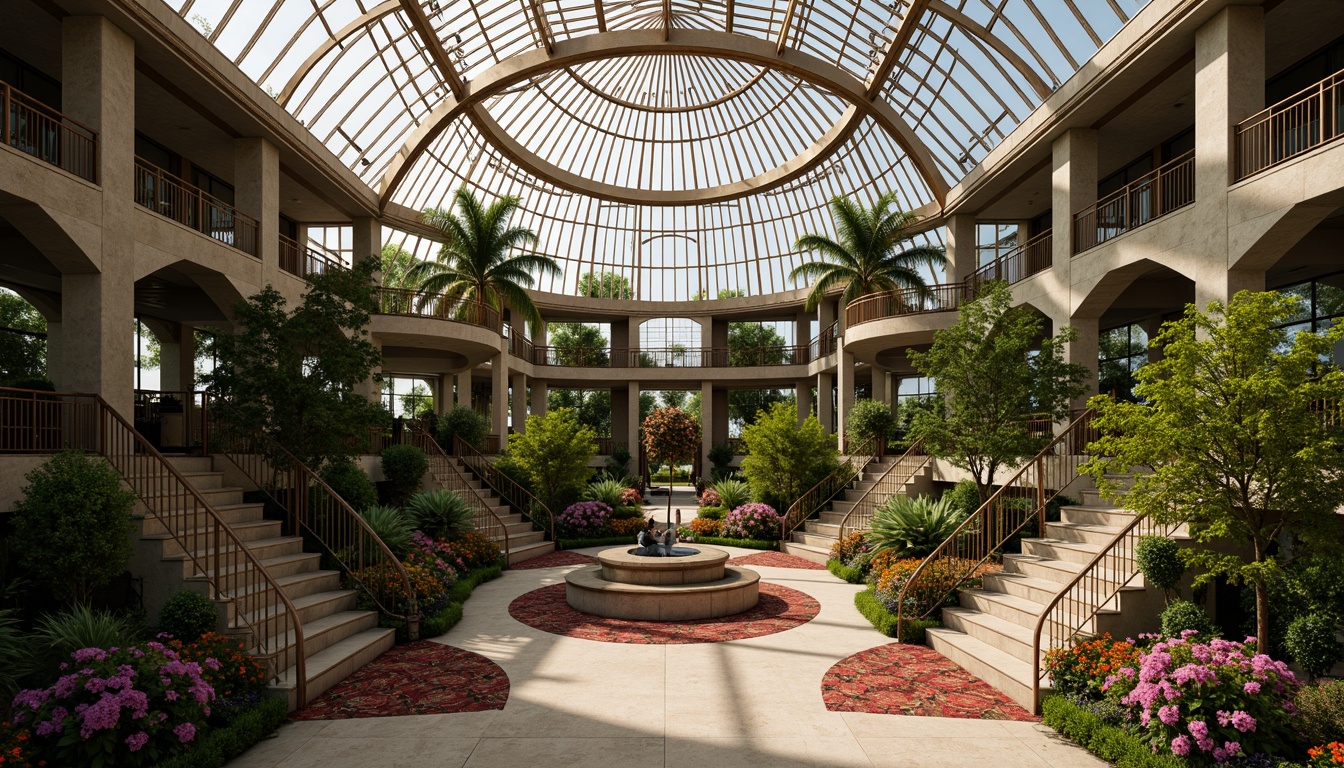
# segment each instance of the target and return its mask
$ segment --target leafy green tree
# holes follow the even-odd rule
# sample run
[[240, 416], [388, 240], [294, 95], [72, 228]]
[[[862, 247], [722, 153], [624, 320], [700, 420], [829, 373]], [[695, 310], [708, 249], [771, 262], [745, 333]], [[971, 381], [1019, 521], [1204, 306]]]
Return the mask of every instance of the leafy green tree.
[[1036, 455], [1048, 440], [1030, 435], [1024, 416], [1042, 412], [1058, 422], [1068, 416], [1070, 400], [1081, 394], [1088, 368], [1063, 361], [1063, 345], [1077, 337], [1076, 329], [1064, 328], [1052, 338], [1043, 338], [1044, 319], [1026, 307], [1013, 307], [1011, 293], [1005, 283], [987, 283], [979, 299], [962, 305], [957, 324], [935, 333], [932, 347], [926, 352], [907, 351], [917, 371], [933, 378], [944, 403], [943, 413], [924, 409], [915, 414], [910, 433], [913, 440], [923, 436], [930, 455], [946, 459], [971, 473], [983, 503], [991, 494], [996, 471]]
[[418, 261], [413, 253], [393, 243], [385, 243], [381, 251], [381, 266], [382, 284], [387, 287], [392, 288], [414, 289], [417, 285], [408, 278], [408, 274]]
[[[1262, 648], [1270, 648], [1270, 585], [1282, 576], [1284, 553], [1275, 546], [1283, 534], [1327, 550], [1337, 545], [1338, 530], [1334, 510], [1344, 493], [1344, 426], [1337, 414], [1344, 397], [1344, 372], [1322, 364], [1344, 333], [1340, 324], [1323, 333], [1300, 332], [1293, 336], [1284, 326], [1298, 310], [1299, 300], [1276, 293], [1240, 292], [1226, 305], [1211, 301], [1207, 313], [1189, 305], [1182, 319], [1166, 324], [1155, 341], [1163, 351], [1161, 359], [1138, 370], [1135, 392], [1144, 404], [1093, 398], [1102, 437], [1091, 449], [1095, 457], [1082, 468], [1094, 477], [1103, 493], [1162, 523], [1188, 522], [1192, 537], [1202, 545], [1225, 540], [1239, 546], [1237, 551], [1216, 545], [1188, 551], [1187, 560], [1199, 569], [1196, 585], [1223, 576], [1234, 582], [1254, 585], [1256, 597], [1256, 634]], [[1125, 490], [1107, 475], [1129, 472], [1139, 466], [1152, 470], [1135, 476], [1132, 488]]]
[[786, 341], [773, 327], [759, 323], [729, 323], [728, 335], [729, 365], [734, 366], [769, 365], [777, 365], [785, 362]]
[[865, 398], [854, 403], [846, 420], [847, 437], [855, 445], [860, 444], [871, 438], [877, 438], [879, 453], [883, 450], [887, 438], [895, 432], [897, 421], [892, 409], [886, 403]]
[[592, 429], [598, 437], [611, 436], [612, 403], [610, 390], [590, 390], [550, 389], [547, 394], [548, 402], [548, 410], [566, 408], [574, 411], [580, 423]]
[[829, 291], [844, 286], [840, 301], [841, 307], [862, 296], [883, 291], [914, 289], [922, 295], [928, 294], [928, 287], [921, 268], [943, 268], [947, 263], [942, 246], [920, 245], [902, 249], [902, 245], [913, 237], [911, 229], [917, 221], [913, 213], [892, 209], [899, 198], [894, 191], [881, 196], [870, 209], [838, 195], [830, 203], [839, 240], [817, 234], [805, 234], [797, 240], [796, 249], [819, 252], [826, 261], [804, 262], [792, 271], [790, 278], [814, 280], [805, 305], [808, 311], [815, 309]]
[[381, 353], [368, 339], [367, 323], [375, 306], [373, 274], [378, 262], [367, 258], [350, 270], [340, 269], [313, 276], [300, 304], [289, 312], [283, 297], [270, 287], [239, 303], [234, 311], [241, 333], [217, 337], [218, 365], [202, 379], [227, 405], [222, 425], [243, 434], [267, 433], [309, 467], [319, 468], [328, 461], [357, 454], [371, 427], [387, 424], [387, 410], [355, 391], [381, 362]]
[[486, 207], [469, 188], [462, 186], [454, 197], [461, 215], [440, 209], [427, 209], [424, 213], [425, 222], [440, 229], [446, 240], [434, 261], [420, 262], [407, 271], [406, 278], [425, 293], [451, 300], [480, 301], [499, 310], [506, 303], [535, 325], [541, 323], [540, 314], [526, 290], [534, 284], [533, 272], [560, 276], [562, 272], [553, 258], [535, 253], [510, 254], [536, 242], [537, 236], [531, 229], [511, 226], [510, 220], [518, 208], [519, 198], [512, 196], [501, 197]]
[[589, 272], [581, 276], [578, 282], [578, 296], [624, 299], [629, 299], [633, 297], [630, 281], [620, 274], [603, 270], [597, 273]]
[[511, 434], [508, 441], [509, 455], [527, 474], [544, 502], [554, 512], [561, 510], [584, 490], [592, 472], [587, 463], [595, 456], [596, 435], [592, 429], [580, 424], [575, 413], [568, 409], [558, 409], [542, 415], [532, 415], [527, 418], [524, 432]]
[[433, 412], [433, 397], [431, 392], [423, 383], [416, 381], [408, 392], [399, 396], [401, 413], [409, 417], [416, 417], [427, 410], [431, 413]]
[[751, 487], [754, 498], [784, 510], [837, 467], [838, 452], [834, 436], [827, 434], [814, 415], [799, 424], [796, 409], [784, 403], [778, 403], [743, 430], [742, 438], [748, 449], [742, 463], [742, 471]]
[[610, 364], [610, 358], [607, 340], [596, 325], [578, 323], [555, 323], [548, 327], [549, 345], [555, 349], [555, 365], [604, 367]]
[[87, 605], [94, 589], [110, 583], [125, 570], [131, 556], [132, 509], [136, 496], [122, 487], [119, 473], [100, 458], [91, 457], [75, 450], [56, 454], [26, 475], [27, 484], [13, 514], [11, 547], [36, 582], [47, 585], [58, 599]]
[[[663, 407], [650, 414], [642, 423], [642, 435], [650, 466], [667, 465], [669, 484], [674, 475], [673, 468], [677, 465], [692, 462], [700, 447], [700, 423], [676, 407]], [[668, 497], [668, 521], [671, 522], [671, 492]]]
[[47, 329], [46, 320], [40, 312], [19, 295], [8, 290], [0, 289], [0, 384], [45, 377], [47, 369], [46, 362], [47, 341], [45, 336]]

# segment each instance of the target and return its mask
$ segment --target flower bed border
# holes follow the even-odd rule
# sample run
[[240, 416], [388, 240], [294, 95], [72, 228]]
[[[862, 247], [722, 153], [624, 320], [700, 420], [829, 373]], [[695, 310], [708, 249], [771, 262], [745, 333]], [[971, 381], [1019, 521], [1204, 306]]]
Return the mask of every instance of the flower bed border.
[[264, 696], [257, 704], [238, 714], [226, 725], [205, 731], [198, 743], [186, 751], [159, 764], [159, 768], [219, 768], [231, 760], [243, 754], [281, 726], [288, 716], [286, 699], [275, 695]]
[[[463, 605], [478, 585], [501, 577], [504, 566], [502, 558], [496, 564], [471, 571], [456, 582], [448, 591], [448, 605], [435, 613], [429, 614], [422, 618], [420, 631], [421, 639], [427, 639], [443, 635], [453, 628], [463, 617]], [[404, 621], [384, 619], [382, 626], [396, 630], [398, 643], [409, 642]]]
[[827, 561], [826, 566], [828, 571], [834, 576], [851, 584], [862, 584], [866, 583], [866, 579], [861, 570], [844, 565], [840, 560], [832, 559]]
[[[778, 550], [778, 542], [752, 539], [734, 539], [719, 537], [697, 537], [693, 540], [683, 540], [688, 544], [703, 544], [711, 546], [729, 546], [748, 549], [767, 550]], [[632, 547], [636, 546], [630, 537], [606, 537], [586, 539], [562, 539], [557, 544], [557, 549], [568, 550], [600, 546], [615, 546], [623, 544], [628, 544]]]
[[[887, 609], [870, 588], [856, 593], [854, 601], [856, 609], [881, 633], [889, 637], [895, 638], [897, 629], [897, 617]], [[935, 619], [921, 619], [906, 621], [904, 634], [900, 639], [901, 643], [924, 644], [926, 640], [925, 629], [942, 627], [940, 621]]]
[[1098, 716], [1058, 695], [1045, 697], [1042, 703], [1043, 723], [1096, 756], [1122, 768], [1188, 768], [1192, 763], [1171, 754], [1155, 754], [1140, 739], [1117, 726], [1107, 724]]

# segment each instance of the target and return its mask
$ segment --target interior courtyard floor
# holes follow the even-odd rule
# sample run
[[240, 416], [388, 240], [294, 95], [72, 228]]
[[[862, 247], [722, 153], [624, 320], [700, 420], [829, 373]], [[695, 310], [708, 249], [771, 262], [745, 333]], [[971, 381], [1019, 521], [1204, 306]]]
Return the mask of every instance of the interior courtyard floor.
[[[993, 766], [1000, 768], [1100, 768], [1106, 765], [1039, 723], [827, 711], [822, 699], [821, 678], [836, 662], [859, 651], [888, 643], [853, 607], [853, 595], [860, 587], [842, 582], [823, 570], [757, 567], [763, 580], [805, 592], [821, 604], [817, 617], [793, 629], [749, 639], [686, 645], [646, 645], [599, 642], [555, 635], [529, 627], [512, 618], [507, 608], [515, 598], [544, 586], [563, 582], [564, 574], [578, 566], [511, 570], [474, 590], [461, 623], [435, 641], [485, 655], [508, 673], [511, 693], [503, 710], [399, 717], [291, 722], [230, 765], [239, 768], [376, 768], [384, 766], [427, 768], [563, 766], [567, 768], [720, 768], [828, 766], [851, 768]], [[754, 552], [725, 547], [736, 557]]]

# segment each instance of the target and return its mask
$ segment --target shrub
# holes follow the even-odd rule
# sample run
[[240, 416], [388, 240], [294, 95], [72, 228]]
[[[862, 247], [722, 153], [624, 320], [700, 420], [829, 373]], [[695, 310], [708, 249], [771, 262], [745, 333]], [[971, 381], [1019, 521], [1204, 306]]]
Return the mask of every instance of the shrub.
[[717, 480], [726, 477], [731, 471], [731, 463], [734, 457], [733, 449], [726, 443], [712, 445], [708, 453], [708, 458], [712, 465], [711, 478]]
[[[397, 558], [403, 558], [410, 549], [411, 537], [415, 530], [413, 523], [398, 507], [371, 505], [358, 513], [376, 537], [383, 541]], [[359, 563], [360, 567], [369, 563]]]
[[439, 416], [436, 440], [445, 452], [454, 453], [454, 438], [459, 438], [478, 449], [484, 448], [485, 438], [491, 428], [488, 418], [465, 405], [459, 405]]
[[[878, 631], [887, 636], [895, 638], [897, 634], [897, 617], [868, 589], [855, 594], [855, 605], [858, 610]], [[907, 619], [901, 629], [900, 642], [906, 643], [923, 644], [926, 640], [926, 629], [941, 627], [940, 621], [933, 619]]]
[[981, 504], [978, 488], [973, 480], [967, 479], [958, 482], [950, 488], [944, 491], [941, 498], [961, 513], [963, 517], [971, 515]]
[[[364, 586], [373, 595], [377, 595], [383, 607], [390, 612], [406, 615], [410, 610], [410, 594], [407, 589], [407, 581], [402, 579], [398, 568], [393, 563], [385, 562], [355, 571], [351, 578]], [[417, 611], [421, 616], [440, 609], [448, 603], [447, 590], [442, 581], [431, 569], [415, 565], [403, 565], [408, 577], [410, 589], [414, 591]], [[361, 592], [359, 599], [361, 607], [367, 610], [374, 607], [369, 594]]]
[[265, 663], [247, 653], [244, 641], [240, 638], [209, 631], [192, 642], [172, 641], [168, 645], [179, 654], [183, 661], [197, 663], [201, 668], [201, 677], [212, 687], [216, 698], [209, 717], [213, 721], [226, 721], [241, 708], [255, 704], [267, 686], [268, 674]]
[[11, 551], [18, 553], [22, 564], [36, 582], [48, 584], [55, 595], [62, 600], [87, 603], [93, 590], [108, 583], [125, 571], [131, 554], [132, 509], [136, 496], [122, 488], [119, 474], [105, 462], [76, 451], [65, 451], [55, 455], [26, 475], [27, 484], [12, 516]]
[[781, 515], [772, 507], [765, 504], [752, 503], [739, 506], [727, 515], [724, 522], [724, 532], [727, 537], [770, 541], [779, 539], [781, 534]]
[[39, 673], [53, 671], [75, 651], [85, 648], [100, 648], [123, 647], [134, 641], [132, 623], [128, 618], [103, 611], [97, 611], [83, 605], [76, 605], [67, 611], [43, 616], [37, 622], [28, 639], [34, 655], [34, 670]]
[[874, 512], [870, 531], [865, 536], [875, 551], [894, 549], [903, 557], [928, 556], [952, 534], [965, 518], [946, 498], [934, 501], [928, 496], [913, 498], [903, 495], [895, 495]]
[[642, 508], [637, 506], [618, 506], [613, 509], [610, 520], [644, 519]]
[[860, 584], [864, 583], [864, 574], [858, 569], [847, 566], [837, 559], [829, 559], [826, 564], [828, 571], [833, 575], [851, 584]]
[[[212, 632], [219, 623], [219, 609], [213, 601], [197, 592], [189, 590], [180, 590], [166, 601], [159, 615], [159, 630], [183, 642], [192, 642], [208, 632]], [[98, 644], [94, 647], [112, 647], [114, 644]]]
[[618, 505], [625, 507], [640, 507], [643, 503], [643, 499], [640, 493], [636, 488], [630, 487], [626, 487], [622, 491], [618, 500]]
[[241, 755], [284, 723], [287, 717], [287, 704], [285, 699], [280, 697], [263, 697], [257, 704], [238, 714], [227, 726], [210, 729], [190, 751], [161, 763], [157, 768], [220, 768], [228, 761]]
[[152, 641], [145, 646], [111, 650], [84, 647], [71, 655], [70, 671], [48, 688], [22, 691], [14, 700], [14, 723], [32, 728], [34, 750], [51, 764], [91, 766], [135, 766], [154, 765], [191, 745], [203, 723], [216, 693], [202, 677], [199, 663], [182, 661], [176, 651]]
[[528, 416], [524, 433], [514, 433], [509, 436], [509, 454], [530, 477], [542, 501], [552, 510], [562, 508], [584, 489], [591, 474], [588, 463], [594, 455], [596, 435], [591, 428], [581, 424], [572, 409], [560, 408], [541, 415]]
[[[997, 571], [1002, 567], [992, 562], [978, 563], [969, 559], [948, 558], [931, 561], [906, 593], [906, 614], [911, 618], [918, 618], [929, 614], [955, 595], [957, 589], [980, 589], [984, 574]], [[896, 612], [900, 593], [922, 560], [918, 558], [898, 559], [880, 573], [874, 582], [874, 593], [891, 612]]]
[[623, 493], [628, 490], [620, 480], [609, 478], [604, 478], [587, 484], [587, 495], [593, 500], [614, 508], [621, 505]]
[[[758, 412], [755, 422], [744, 427], [742, 437], [748, 451], [742, 463], [742, 470], [750, 486], [754, 499], [784, 509], [838, 467], [835, 436], [825, 433], [816, 417], [811, 416], [799, 425], [796, 408], [791, 403], [777, 403], [768, 411]], [[723, 495], [723, 487], [718, 487], [719, 494]]]
[[872, 438], [877, 438], [879, 444], [884, 446], [887, 437], [893, 433], [897, 424], [895, 415], [890, 406], [885, 403], [869, 399], [854, 402], [846, 421], [847, 436], [852, 446], [856, 446]]
[[423, 533], [417, 532], [412, 535], [412, 546], [405, 560], [405, 565], [423, 568], [429, 571], [448, 591], [457, 583], [459, 572], [467, 570], [465, 563], [459, 564], [455, 556], [452, 561], [447, 560], [435, 541]]
[[1179, 557], [1180, 548], [1175, 540], [1160, 536], [1142, 536], [1136, 547], [1135, 554], [1138, 567], [1147, 582], [1153, 586], [1163, 589], [1169, 602], [1186, 569], [1186, 565]]
[[722, 500], [717, 491], [711, 487], [706, 489], [700, 494], [699, 502], [702, 507], [718, 507], [722, 506]]
[[381, 456], [381, 467], [388, 483], [390, 504], [399, 506], [404, 505], [411, 496], [420, 489], [423, 477], [429, 469], [428, 460], [423, 450], [413, 445], [393, 445], [384, 449]]
[[418, 493], [412, 496], [407, 505], [407, 512], [416, 529], [434, 539], [449, 540], [457, 540], [474, 531], [473, 511], [464, 499], [453, 491], [442, 489]]
[[698, 517], [690, 521], [689, 528], [696, 537], [706, 536], [713, 537], [719, 537], [723, 536], [724, 530], [724, 524], [721, 520]]
[[1294, 738], [1291, 701], [1298, 686], [1286, 664], [1258, 653], [1253, 639], [1243, 644], [1215, 638], [1206, 643], [1195, 642], [1194, 633], [1187, 630], [1182, 637], [1163, 639], [1141, 654], [1138, 664], [1123, 666], [1102, 683], [1108, 698], [1128, 708], [1128, 717], [1139, 724], [1139, 736], [1147, 746], [1182, 757], [1222, 762], [1229, 758], [1256, 753], [1285, 756]]
[[613, 536], [625, 536], [634, 537], [644, 528], [645, 522], [642, 517], [631, 517], [633, 518], [613, 519], [608, 520], [608, 529]]
[[613, 449], [612, 453], [606, 462], [607, 470], [612, 474], [624, 476], [627, 472], [630, 461], [634, 458], [628, 447], [622, 444], [618, 444]]
[[854, 558], [861, 553], [869, 551], [870, 547], [862, 533], [851, 533], [837, 540], [832, 546], [830, 552], [830, 559], [837, 560], [843, 564], [852, 567]]
[[1188, 762], [1168, 754], [1154, 754], [1148, 746], [1116, 724], [1108, 722], [1103, 716], [1062, 696], [1049, 696], [1042, 703], [1043, 723], [1101, 758], [1122, 768], [1188, 768]]
[[[28, 644], [12, 611], [0, 610], [0, 703], [7, 702], [17, 692], [21, 671], [28, 668], [30, 657]], [[5, 754], [0, 749], [0, 757]], [[4, 743], [0, 737], [0, 746]]]
[[1288, 627], [1284, 640], [1285, 647], [1293, 660], [1309, 673], [1313, 679], [1326, 673], [1344, 657], [1340, 644], [1336, 639], [1336, 622], [1333, 617], [1323, 612], [1313, 612], [1295, 618]]
[[479, 531], [474, 530], [461, 538], [451, 541], [433, 541], [433, 548], [444, 561], [455, 565], [458, 569], [459, 576], [467, 576], [470, 572], [495, 565], [499, 560], [502, 554], [498, 544]]
[[1308, 744], [1322, 744], [1339, 739], [1344, 733], [1344, 680], [1325, 680], [1313, 685], [1306, 685], [1301, 688], [1293, 700], [1297, 711], [1297, 727]]
[[611, 513], [611, 508], [606, 504], [599, 501], [575, 503], [565, 508], [557, 518], [557, 527], [562, 534], [573, 537], [584, 537], [600, 535], [607, 526]]
[[716, 520], [721, 521], [725, 519], [728, 513], [728, 509], [721, 506], [716, 506], [708, 507], [702, 507], [696, 512], [699, 519]]
[[752, 496], [749, 484], [745, 481], [730, 478], [719, 481], [711, 486], [711, 490], [717, 494], [719, 502], [716, 506], [731, 510], [751, 502]]
[[1058, 693], [1069, 696], [1089, 696], [1093, 698], [1101, 698], [1103, 692], [1102, 687], [1108, 675], [1124, 666], [1137, 666], [1139, 657], [1139, 649], [1130, 642], [1115, 640], [1107, 633], [1099, 637], [1081, 641], [1071, 647], [1050, 649], [1046, 654], [1045, 666], [1052, 680], [1053, 689]]
[[1184, 600], [1174, 600], [1161, 612], [1161, 631], [1163, 636], [1170, 637], [1179, 637], [1184, 632], [1190, 630], [1206, 635], [1212, 633], [1213, 629], [1210, 619], [1202, 607], [1192, 602]]
[[352, 461], [341, 460], [328, 463], [320, 473], [322, 480], [339, 496], [357, 512], [377, 503], [377, 489], [364, 471]]

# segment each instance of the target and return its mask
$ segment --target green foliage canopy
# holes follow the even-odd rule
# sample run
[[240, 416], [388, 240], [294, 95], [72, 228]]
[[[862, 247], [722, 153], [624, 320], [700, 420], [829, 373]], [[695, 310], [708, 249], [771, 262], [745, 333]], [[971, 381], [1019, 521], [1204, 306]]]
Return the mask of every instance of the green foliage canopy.
[[11, 291], [0, 289], [0, 330], [0, 342], [0, 384], [45, 377], [47, 372], [46, 359], [47, 344], [46, 337], [47, 326], [44, 316], [23, 298]]
[[580, 424], [575, 413], [568, 409], [558, 409], [542, 415], [532, 415], [527, 418], [524, 432], [511, 434], [509, 438], [509, 455], [526, 472], [545, 504], [552, 510], [563, 509], [569, 499], [584, 490], [591, 473], [588, 463], [595, 454], [596, 435], [592, 429]]
[[753, 497], [784, 511], [805, 492], [837, 467], [838, 452], [834, 437], [824, 431], [814, 415], [800, 424], [794, 407], [780, 402], [743, 430], [742, 438], [748, 449], [742, 463], [742, 470], [751, 488]]

